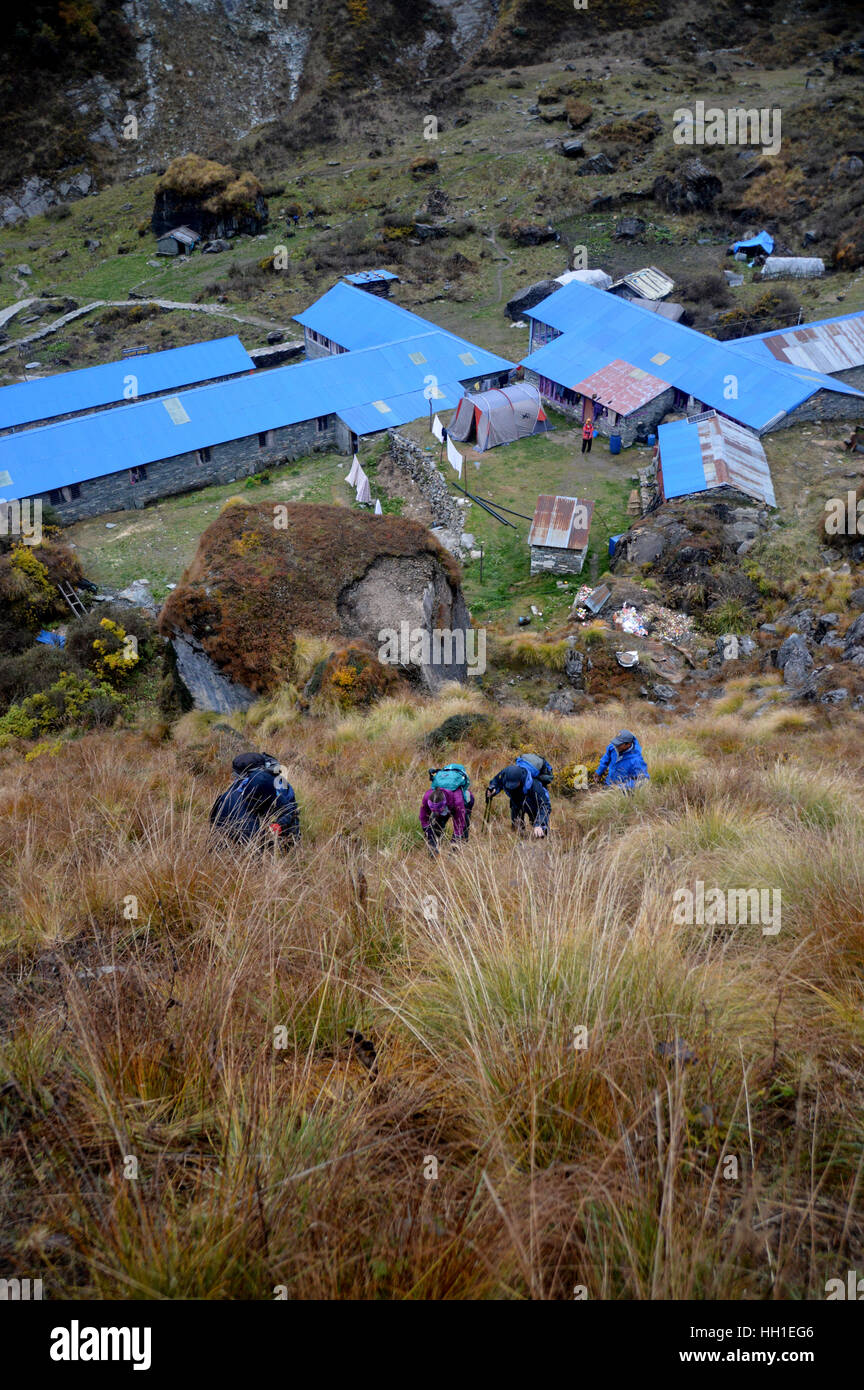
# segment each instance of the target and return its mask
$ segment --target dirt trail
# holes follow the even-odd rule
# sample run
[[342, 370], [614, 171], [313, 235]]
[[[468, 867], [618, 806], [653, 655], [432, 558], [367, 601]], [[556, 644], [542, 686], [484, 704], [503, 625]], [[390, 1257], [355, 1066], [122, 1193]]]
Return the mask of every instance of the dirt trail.
[[[143, 306], [154, 306], [169, 310], [192, 311], [272, 330], [285, 331], [289, 326], [249, 314], [244, 314], [218, 306], [158, 299], [133, 298], [119, 301], [97, 300], [61, 316], [30, 334], [0, 346], [0, 355], [49, 336], [70, 322], [103, 307], [133, 308]], [[19, 311], [36, 302], [34, 298], [0, 311], [0, 328]], [[292, 339], [286, 346], [300, 345], [300, 339]]]

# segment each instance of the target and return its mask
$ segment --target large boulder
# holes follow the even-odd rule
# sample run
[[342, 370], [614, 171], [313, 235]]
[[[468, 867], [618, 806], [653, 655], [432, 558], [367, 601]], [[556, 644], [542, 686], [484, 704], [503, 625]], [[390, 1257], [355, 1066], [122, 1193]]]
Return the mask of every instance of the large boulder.
[[655, 180], [653, 187], [653, 197], [660, 205], [673, 212], [702, 211], [711, 210], [717, 197], [722, 190], [721, 180], [698, 158], [687, 159], [672, 175], [662, 175]]
[[799, 633], [793, 633], [788, 636], [781, 645], [777, 657], [777, 666], [783, 671], [784, 683], [795, 688], [802, 687], [806, 684], [813, 667], [813, 660], [804, 637]]
[[193, 155], [186, 155], [172, 161], [156, 185], [151, 225], [154, 234], [158, 237], [181, 225], [187, 226], [204, 237], [219, 238], [240, 233], [255, 234], [262, 230], [268, 219], [268, 207], [260, 183], [250, 171], [238, 172], [227, 166]]
[[506, 314], [514, 321], [521, 319], [523, 315], [561, 287], [555, 279], [547, 279], [536, 282], [517, 292], [506, 304]]
[[378, 517], [346, 507], [251, 503], [238, 499], [229, 503], [203, 534], [195, 557], [161, 612], [160, 631], [175, 642], [181, 678], [191, 674], [193, 695], [206, 701], [208, 684], [219, 709], [232, 708], [223, 684], [212, 680], [214, 672], [237, 687], [238, 706], [293, 677], [297, 633], [325, 636], [338, 649], [361, 644], [373, 659], [432, 690], [448, 679], [465, 680], [474, 650], [470, 619], [462, 592], [459, 565], [420, 523], [393, 516]]

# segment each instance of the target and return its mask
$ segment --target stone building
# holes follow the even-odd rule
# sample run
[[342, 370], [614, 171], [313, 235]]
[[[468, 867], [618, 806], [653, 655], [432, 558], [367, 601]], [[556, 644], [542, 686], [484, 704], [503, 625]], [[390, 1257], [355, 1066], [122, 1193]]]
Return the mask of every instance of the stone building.
[[532, 575], [546, 573], [565, 575], [581, 573], [587, 553], [594, 503], [576, 498], [548, 495], [541, 495], [538, 499], [528, 541], [530, 552], [530, 571]]
[[[858, 372], [864, 365], [864, 336], [859, 325], [836, 320], [812, 326], [818, 333], [811, 338], [809, 325], [764, 338], [720, 342], [629, 300], [573, 281], [525, 313], [531, 324], [530, 352], [522, 363], [527, 377], [550, 405], [578, 419], [595, 418], [599, 433], [620, 436], [624, 446], [653, 432], [670, 411], [698, 414], [711, 408], [759, 434], [802, 421], [831, 418], [859, 418], [864, 407], [864, 383], [857, 376], [844, 381], [844, 374]], [[849, 315], [845, 319], [864, 319], [864, 315]]]
[[[39, 497], [53, 506], [64, 521], [142, 506], [164, 496], [240, 478], [318, 451], [354, 452], [361, 437], [404, 424], [437, 409], [453, 409], [465, 391], [465, 364], [459, 341], [437, 329], [402, 341], [268, 370], [257, 370], [223, 381], [78, 416], [0, 437], [0, 501]], [[476, 359], [509, 368], [505, 361], [475, 348]]]

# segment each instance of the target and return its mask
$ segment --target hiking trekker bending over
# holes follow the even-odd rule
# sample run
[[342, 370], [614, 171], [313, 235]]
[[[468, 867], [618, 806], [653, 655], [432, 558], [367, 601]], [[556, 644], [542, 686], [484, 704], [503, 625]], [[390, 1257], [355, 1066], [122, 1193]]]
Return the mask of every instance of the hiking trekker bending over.
[[267, 842], [265, 832], [283, 847], [300, 841], [300, 818], [294, 791], [286, 779], [277, 759], [268, 754], [254, 752], [237, 755], [233, 761], [234, 782], [217, 799], [210, 812], [210, 823], [214, 830], [238, 844], [262, 846]]
[[470, 790], [470, 780], [464, 767], [460, 764], [453, 763], [439, 769], [429, 769], [430, 786], [423, 796], [419, 816], [421, 826], [428, 846], [433, 855], [437, 855], [448, 821], [452, 820], [453, 826], [452, 849], [458, 849], [460, 845], [468, 841], [471, 815], [474, 805], [474, 798]]
[[605, 782], [606, 786], [616, 785], [629, 792], [639, 780], [650, 780], [648, 769], [639, 743], [634, 734], [625, 729], [620, 731], [608, 746], [597, 767], [594, 775], [597, 781]]
[[486, 802], [490, 802], [500, 792], [506, 792], [510, 805], [511, 827], [518, 833], [523, 833], [526, 815], [531, 825], [533, 836], [538, 839], [547, 836], [550, 828], [551, 804], [548, 788], [553, 778], [553, 770], [547, 760], [535, 754], [517, 756], [515, 762], [505, 767], [492, 779], [486, 790]]

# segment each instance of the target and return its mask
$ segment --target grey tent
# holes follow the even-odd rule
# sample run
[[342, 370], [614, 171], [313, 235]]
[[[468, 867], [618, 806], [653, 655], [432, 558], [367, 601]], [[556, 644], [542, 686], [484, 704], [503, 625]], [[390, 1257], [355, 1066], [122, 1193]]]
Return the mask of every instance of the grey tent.
[[530, 435], [547, 431], [549, 426], [537, 389], [525, 383], [512, 383], [505, 387], [463, 396], [457, 407], [448, 429], [449, 437], [458, 442], [474, 442], [480, 451]]

